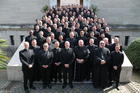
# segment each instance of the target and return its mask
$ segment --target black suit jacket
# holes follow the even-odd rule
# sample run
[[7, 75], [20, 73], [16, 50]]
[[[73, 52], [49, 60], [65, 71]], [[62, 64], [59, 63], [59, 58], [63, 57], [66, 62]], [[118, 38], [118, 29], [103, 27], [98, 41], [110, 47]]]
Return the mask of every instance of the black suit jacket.
[[116, 67], [121, 68], [122, 63], [123, 65], [124, 56], [122, 52], [117, 52], [113, 51], [112, 53], [111, 51], [111, 61], [113, 66], [118, 66]]
[[74, 52], [72, 48], [67, 49], [63, 48], [65, 49], [62, 49], [61, 56], [61, 60], [62, 64], [72, 64], [74, 60], [75, 56]]
[[34, 54], [33, 50], [29, 49], [28, 50], [24, 49], [20, 51], [19, 54], [20, 60], [22, 64], [22, 71], [26, 71], [30, 68], [28, 67], [31, 63], [33, 66], [34, 62]]
[[106, 62], [107, 63], [103, 65], [109, 64], [110, 60], [110, 53], [109, 49], [108, 49], [104, 47], [105, 48], [97, 48], [95, 51], [95, 61], [96, 59], [95, 63], [99, 65], [100, 65], [101, 61], [101, 60], [105, 60]]

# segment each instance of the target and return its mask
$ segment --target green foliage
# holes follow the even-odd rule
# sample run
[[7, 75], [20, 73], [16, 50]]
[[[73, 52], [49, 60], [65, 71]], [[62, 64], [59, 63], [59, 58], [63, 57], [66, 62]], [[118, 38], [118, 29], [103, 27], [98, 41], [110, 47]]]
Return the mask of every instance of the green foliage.
[[91, 7], [92, 11], [96, 14], [99, 10], [97, 6], [95, 5], [91, 5]]
[[0, 47], [6, 47], [7, 46], [6, 41], [7, 40], [1, 39], [0, 40]]
[[5, 42], [7, 42], [3, 39], [0, 39], [0, 69], [5, 69], [7, 65], [7, 61], [10, 59], [6, 56], [6, 53], [1, 49], [7, 46]]
[[41, 11], [45, 13], [47, 11], [48, 11], [49, 8], [48, 5], [47, 5], [43, 6], [43, 7]]
[[140, 69], [140, 38], [138, 38], [132, 42], [129, 46], [126, 51], [126, 53], [128, 57], [132, 63], [134, 67], [134, 69]]

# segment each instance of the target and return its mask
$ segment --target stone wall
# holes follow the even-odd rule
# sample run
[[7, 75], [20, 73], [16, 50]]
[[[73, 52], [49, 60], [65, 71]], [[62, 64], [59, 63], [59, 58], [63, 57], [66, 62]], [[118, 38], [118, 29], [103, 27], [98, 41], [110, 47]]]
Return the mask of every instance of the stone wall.
[[[128, 45], [135, 39], [139, 37], [140, 35], [140, 31], [130, 30], [115, 30], [108, 32], [112, 35], [112, 39], [114, 36], [119, 36], [120, 37], [120, 41], [124, 48], [125, 46], [126, 48], [125, 43], [125, 36], [129, 36], [128, 43]], [[6, 40], [7, 40], [7, 44], [10, 45], [11, 45], [10, 35], [11, 36], [12, 34], [14, 37], [15, 46], [19, 46], [21, 42], [20, 36], [24, 36], [24, 39], [26, 35], [27, 36], [28, 35], [28, 31], [0, 31], [0, 38], [2, 38]]]
[[[52, 2], [56, 2], [58, 0], [0, 0], [0, 24], [31, 24], [35, 23], [35, 19], [37, 18], [41, 18], [42, 14], [43, 15], [40, 10], [41, 10], [42, 7], [47, 4], [50, 6], [52, 6]], [[98, 8], [100, 9], [98, 13], [97, 13], [100, 17], [104, 17], [108, 22], [108, 23], [113, 24], [133, 24], [140, 25], [140, 12], [138, 12], [140, 8], [140, 0], [82, 0], [84, 1], [86, 6], [88, 6], [88, 4], [92, 4], [97, 5]]]

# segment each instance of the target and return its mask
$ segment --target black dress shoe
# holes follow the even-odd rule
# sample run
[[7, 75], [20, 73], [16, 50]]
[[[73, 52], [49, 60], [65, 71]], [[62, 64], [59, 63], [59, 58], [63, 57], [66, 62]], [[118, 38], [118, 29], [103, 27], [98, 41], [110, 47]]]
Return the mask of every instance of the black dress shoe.
[[29, 93], [31, 92], [27, 89], [25, 89], [25, 93]]
[[43, 85], [43, 89], [46, 89], [47, 86], [45, 85]]
[[55, 79], [54, 82], [55, 84], [57, 81], [57, 79]]
[[73, 85], [72, 84], [68, 85], [71, 87], [69, 88], [73, 88]]
[[33, 86], [29, 88], [32, 89], [36, 90], [36, 88], [37, 87]]
[[62, 82], [61, 78], [60, 80], [59, 78], [59, 82]]
[[121, 90], [117, 87], [116, 88], [117, 90]]
[[53, 87], [50, 85], [48, 85], [48, 88], [51, 89]]
[[62, 87], [63, 89], [66, 88], [67, 85], [64, 84]]

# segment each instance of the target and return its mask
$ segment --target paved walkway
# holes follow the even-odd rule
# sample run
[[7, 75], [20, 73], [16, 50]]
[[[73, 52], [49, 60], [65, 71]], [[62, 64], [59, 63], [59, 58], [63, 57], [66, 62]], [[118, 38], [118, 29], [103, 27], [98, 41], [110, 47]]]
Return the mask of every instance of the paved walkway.
[[[122, 84], [119, 86], [120, 91], [119, 89], [119, 91], [114, 88], [115, 87], [110, 87], [103, 90], [97, 89], [96, 89], [91, 85], [93, 84], [87, 83], [78, 83], [74, 84], [74, 88], [72, 89], [68, 87], [66, 89], [62, 89], [62, 85], [60, 84], [56, 84], [54, 85], [53, 83], [52, 89], [47, 89], [49, 88], [43, 89], [42, 88], [42, 84], [40, 83], [36, 83], [34, 84], [37, 89], [35, 90], [30, 90], [30, 93], [140, 93], [140, 84], [134, 82], [130, 82], [132, 83]], [[24, 93], [23, 84], [22, 82], [11, 82], [8, 86], [0, 90], [0, 93]]]
[[[117, 90], [113, 87], [114, 85], [111, 87], [107, 88], [103, 90], [97, 89], [94, 88], [91, 83], [76, 83], [75, 82], [74, 87], [73, 89], [69, 88], [69, 87], [68, 85], [66, 89], [62, 89], [62, 84], [52, 84], [52, 89], [47, 89], [49, 88], [43, 89], [42, 88], [42, 84], [39, 82], [35, 82], [35, 84], [34, 84], [37, 89], [38, 90], [31, 90], [30, 93], [140, 93], [140, 84], [135, 82], [125, 83], [121, 83], [119, 87], [120, 90], [119, 91]], [[23, 84], [23, 82], [11, 82], [7, 80], [7, 77], [6, 70], [0, 70], [0, 93], [24, 93]]]

